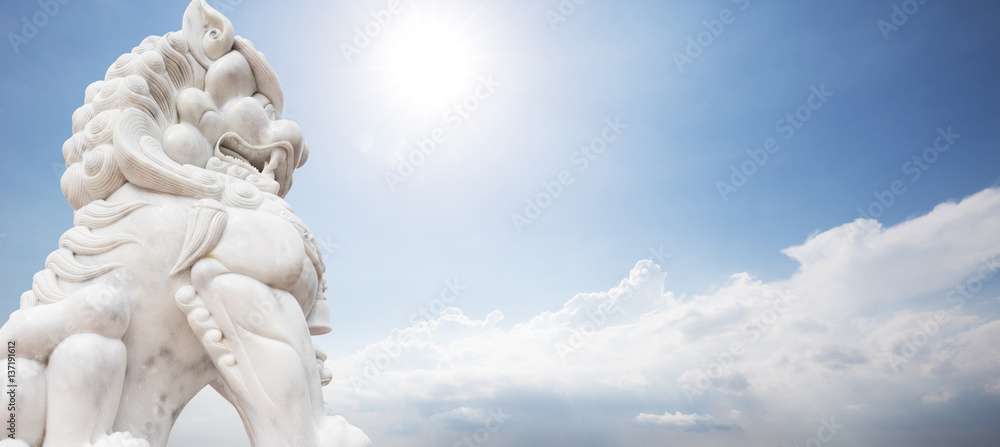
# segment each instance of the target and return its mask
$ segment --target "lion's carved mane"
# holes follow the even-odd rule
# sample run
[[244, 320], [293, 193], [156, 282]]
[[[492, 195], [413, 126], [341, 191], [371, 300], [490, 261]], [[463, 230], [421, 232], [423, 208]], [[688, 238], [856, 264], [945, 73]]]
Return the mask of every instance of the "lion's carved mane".
[[282, 94], [277, 78], [261, 53], [255, 50], [251, 42], [235, 35], [230, 20], [212, 9], [199, 10], [194, 15], [189, 8], [182, 31], [148, 37], [130, 52], [119, 57], [107, 71], [104, 79], [87, 86], [84, 103], [72, 116], [73, 134], [62, 146], [67, 169], [61, 178], [61, 189], [73, 208], [78, 210], [92, 201], [107, 198], [127, 182], [158, 192], [198, 198], [218, 198], [223, 192], [223, 186], [216, 176], [204, 173], [206, 166], [183, 165], [172, 159], [164, 151], [163, 131], [179, 122], [178, 95], [187, 88], [204, 89], [206, 71], [213, 62], [234, 49], [248, 60], [261, 92], [271, 100], [276, 114], [281, 116]]

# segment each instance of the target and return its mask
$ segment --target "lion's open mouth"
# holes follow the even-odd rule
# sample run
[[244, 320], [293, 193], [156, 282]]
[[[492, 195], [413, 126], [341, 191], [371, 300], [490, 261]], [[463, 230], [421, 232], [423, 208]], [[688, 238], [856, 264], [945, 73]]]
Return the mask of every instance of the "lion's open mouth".
[[245, 141], [241, 136], [234, 132], [227, 132], [221, 136], [216, 146], [215, 156], [241, 166], [278, 182], [282, 191], [286, 191], [291, 177], [291, 171], [295, 167], [286, 162], [289, 155], [293, 153], [293, 148], [289, 142], [282, 141], [265, 145], [253, 145]]

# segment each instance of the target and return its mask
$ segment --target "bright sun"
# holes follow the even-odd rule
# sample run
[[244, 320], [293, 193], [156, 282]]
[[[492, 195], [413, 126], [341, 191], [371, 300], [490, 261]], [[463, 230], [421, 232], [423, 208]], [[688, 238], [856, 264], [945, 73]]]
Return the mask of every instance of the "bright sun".
[[438, 22], [427, 17], [414, 17], [391, 25], [391, 31], [384, 39], [377, 65], [382, 78], [382, 85], [391, 95], [405, 100], [417, 108], [431, 108], [445, 102], [457, 100], [459, 95], [470, 88], [475, 79], [473, 60], [468, 51], [469, 41], [461, 35], [454, 25], [443, 21]]

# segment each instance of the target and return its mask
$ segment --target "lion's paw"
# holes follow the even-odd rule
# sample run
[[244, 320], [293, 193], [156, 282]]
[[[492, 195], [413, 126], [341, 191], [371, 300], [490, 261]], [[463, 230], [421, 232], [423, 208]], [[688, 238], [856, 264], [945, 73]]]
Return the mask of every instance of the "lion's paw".
[[150, 447], [148, 440], [134, 437], [129, 432], [117, 432], [107, 436], [103, 437], [93, 444], [93, 447]]

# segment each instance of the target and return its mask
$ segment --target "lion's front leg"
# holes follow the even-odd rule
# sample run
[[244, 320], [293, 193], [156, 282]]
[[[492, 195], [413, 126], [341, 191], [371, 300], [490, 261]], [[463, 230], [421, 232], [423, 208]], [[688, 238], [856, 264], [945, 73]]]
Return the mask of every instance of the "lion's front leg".
[[112, 432], [112, 425], [116, 417], [125, 373], [126, 349], [121, 340], [108, 338], [97, 334], [76, 334], [62, 341], [53, 352], [48, 363], [47, 415], [44, 447], [91, 445]]
[[33, 447], [86, 446], [98, 444], [111, 434], [119, 403], [126, 366], [126, 348], [120, 338], [129, 325], [130, 306], [118, 289], [103, 284], [96, 284], [81, 289], [62, 301], [53, 304], [22, 309], [14, 313], [0, 331], [0, 338], [10, 343], [9, 358], [13, 356], [17, 371], [11, 379], [16, 385], [13, 410], [16, 423], [16, 437]]
[[[178, 296], [178, 301], [197, 331], [204, 327], [201, 337], [216, 363], [228, 398], [235, 406], [243, 419], [254, 446], [320, 446], [321, 432], [325, 425], [319, 372], [315, 353], [301, 308], [291, 294], [271, 287], [248, 276], [231, 272], [216, 259], [202, 259], [191, 269], [195, 296]], [[203, 306], [207, 314], [199, 314], [198, 308]], [[216, 326], [219, 333], [213, 332], [212, 326]]]

